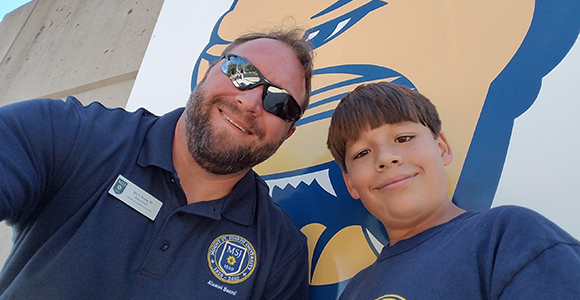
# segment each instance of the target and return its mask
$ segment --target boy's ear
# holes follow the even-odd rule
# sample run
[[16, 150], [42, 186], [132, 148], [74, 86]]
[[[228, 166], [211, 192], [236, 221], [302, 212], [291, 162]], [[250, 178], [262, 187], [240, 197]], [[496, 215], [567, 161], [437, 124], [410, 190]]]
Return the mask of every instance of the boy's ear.
[[343, 171], [343, 178], [346, 186], [352, 198], [356, 199], [360, 199], [360, 196], [353, 184], [348, 173], [344, 173]]
[[444, 167], [445, 166], [450, 165], [453, 160], [453, 156], [452, 149], [445, 136], [443, 132], [441, 132], [436, 140], [440, 151]]

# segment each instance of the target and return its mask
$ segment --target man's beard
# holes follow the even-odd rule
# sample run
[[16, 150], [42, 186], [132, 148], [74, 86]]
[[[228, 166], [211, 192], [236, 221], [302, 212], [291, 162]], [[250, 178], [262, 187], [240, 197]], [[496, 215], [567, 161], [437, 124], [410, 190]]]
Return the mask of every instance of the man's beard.
[[285, 137], [278, 141], [271, 142], [260, 145], [239, 145], [228, 147], [227, 145], [231, 143], [232, 137], [224, 133], [217, 133], [211, 128], [210, 119], [210, 110], [214, 105], [218, 104], [222, 107], [227, 107], [230, 112], [235, 113], [245, 121], [255, 135], [259, 138], [258, 141], [263, 140], [265, 136], [264, 132], [256, 123], [253, 119], [242, 117], [237, 107], [223, 101], [219, 98], [210, 99], [206, 99], [203, 89], [203, 81], [194, 90], [190, 97], [185, 110], [186, 124], [186, 138], [188, 149], [193, 158], [202, 168], [211, 173], [218, 175], [234, 174], [257, 165], [273, 155], [285, 139]]

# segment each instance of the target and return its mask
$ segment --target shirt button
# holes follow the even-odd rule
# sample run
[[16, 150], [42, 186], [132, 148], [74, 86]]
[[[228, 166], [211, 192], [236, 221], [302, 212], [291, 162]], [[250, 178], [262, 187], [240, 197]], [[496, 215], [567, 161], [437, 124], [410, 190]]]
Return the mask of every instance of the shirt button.
[[173, 178], [170, 179], [172, 183], [175, 183], [175, 179]]
[[169, 247], [169, 242], [167, 241], [165, 241], [161, 244], [160, 249], [162, 251], [166, 251]]

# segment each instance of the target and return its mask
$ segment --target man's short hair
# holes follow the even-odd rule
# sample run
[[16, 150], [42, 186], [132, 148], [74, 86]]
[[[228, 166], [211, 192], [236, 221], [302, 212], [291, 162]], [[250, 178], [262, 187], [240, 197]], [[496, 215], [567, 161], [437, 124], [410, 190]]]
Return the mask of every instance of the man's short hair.
[[406, 121], [420, 123], [429, 128], [435, 139], [439, 135], [441, 128], [441, 121], [435, 107], [430, 100], [418, 92], [407, 87], [386, 82], [377, 82], [379, 83], [364, 84], [357, 87], [341, 99], [331, 118], [327, 142], [327, 146], [331, 153], [343, 172], [348, 173], [345, 162], [346, 144], [359, 138], [362, 131], [368, 128], [374, 129], [386, 124], [394, 124]]
[[242, 35], [237, 38], [223, 50], [222, 55], [229, 53], [234, 48], [246, 42], [257, 39], [266, 38], [277, 40], [283, 42], [291, 48], [302, 65], [305, 81], [305, 95], [303, 111], [305, 111], [309, 103], [311, 90], [311, 85], [313, 66], [313, 49], [311, 44], [304, 39], [304, 30], [297, 28], [286, 30], [280, 29], [264, 32], [255, 32]]

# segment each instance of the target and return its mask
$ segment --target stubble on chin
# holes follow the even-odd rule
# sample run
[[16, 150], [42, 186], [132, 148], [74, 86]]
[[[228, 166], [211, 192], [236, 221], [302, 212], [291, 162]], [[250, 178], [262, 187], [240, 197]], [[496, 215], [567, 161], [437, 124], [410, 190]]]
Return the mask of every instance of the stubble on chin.
[[[188, 149], [193, 158], [200, 167], [213, 174], [220, 175], [234, 174], [249, 169], [265, 160], [274, 154], [286, 138], [280, 140], [259, 145], [259, 142], [253, 143], [249, 145], [235, 145], [235, 141], [225, 133], [221, 134], [212, 129], [210, 122], [210, 118], [211, 108], [216, 105], [227, 108], [230, 112], [239, 114], [238, 109], [219, 98], [209, 99], [206, 98], [202, 82], [194, 89], [186, 106], [185, 111], [186, 138]], [[244, 120], [248, 125], [254, 134], [258, 137], [258, 141], [263, 141], [265, 134], [263, 130], [252, 120]]]

